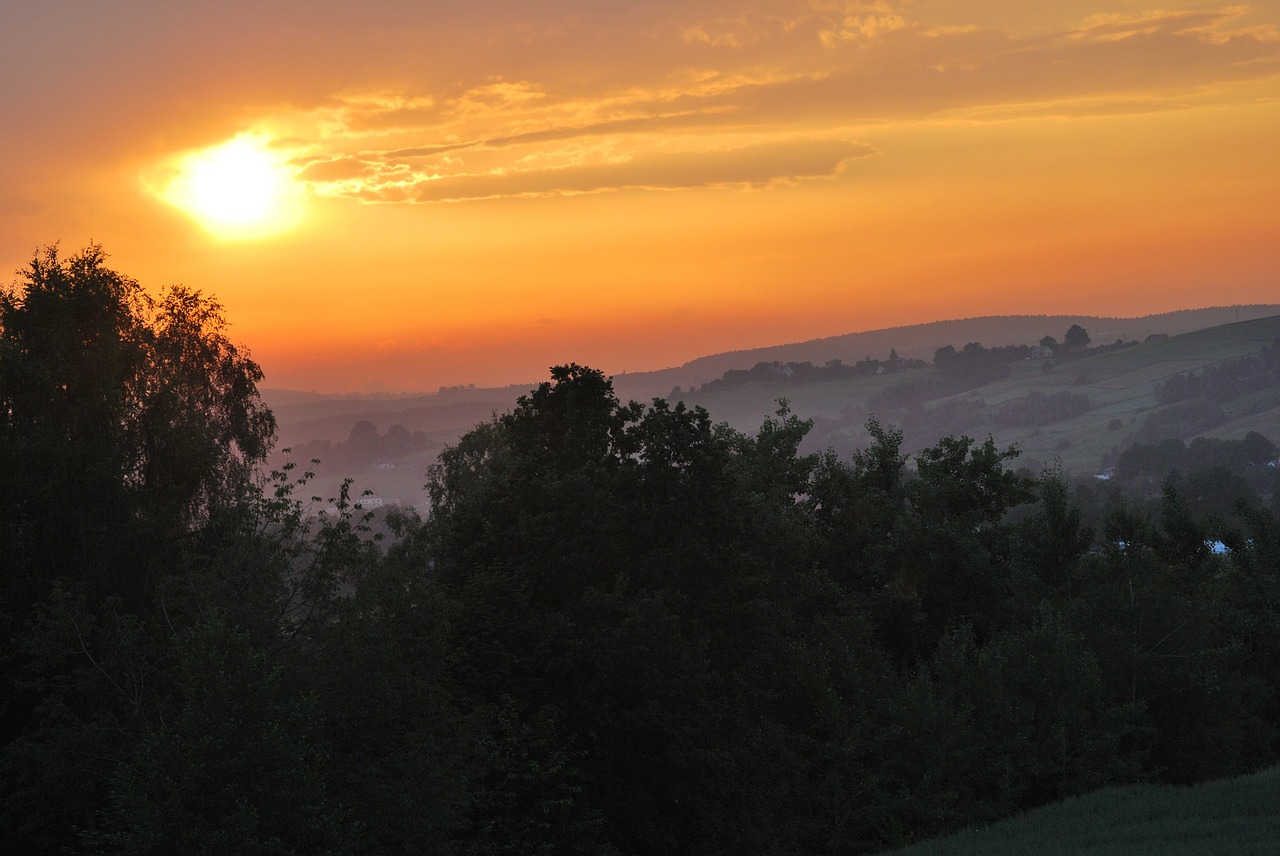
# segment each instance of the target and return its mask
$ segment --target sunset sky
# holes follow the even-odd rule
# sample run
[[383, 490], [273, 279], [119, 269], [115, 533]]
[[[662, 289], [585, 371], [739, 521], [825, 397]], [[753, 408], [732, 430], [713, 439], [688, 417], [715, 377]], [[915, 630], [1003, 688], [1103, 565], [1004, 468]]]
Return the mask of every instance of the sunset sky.
[[179, 2], [152, 0], [4, 0], [0, 17], [0, 275], [8, 284], [38, 246], [59, 242], [64, 255], [97, 241], [115, 266], [152, 289], [179, 282], [219, 297], [238, 341], [265, 367], [268, 386], [324, 390], [431, 390], [443, 384], [536, 382], [551, 364], [574, 360], [614, 373], [668, 367], [708, 353], [953, 317], [1021, 313], [1141, 314], [1209, 305], [1280, 302], [1280, 1], [1234, 5], [1118, 0], [883, 0], [428, 2]]

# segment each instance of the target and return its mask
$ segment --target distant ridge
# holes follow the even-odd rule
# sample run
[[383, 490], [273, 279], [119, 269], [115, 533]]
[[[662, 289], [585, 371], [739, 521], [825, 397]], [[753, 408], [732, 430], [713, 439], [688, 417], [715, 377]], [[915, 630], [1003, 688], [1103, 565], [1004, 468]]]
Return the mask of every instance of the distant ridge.
[[[1185, 442], [1201, 436], [1238, 440], [1252, 430], [1268, 438], [1280, 437], [1280, 382], [1256, 363], [1244, 372], [1249, 380], [1226, 385], [1213, 398], [1160, 400], [1159, 386], [1177, 374], [1198, 373], [1242, 359], [1259, 357], [1280, 340], [1280, 313], [1158, 337], [1116, 348], [1104, 342], [1088, 351], [1048, 359], [1022, 358], [1008, 364], [1007, 371], [972, 384], [948, 385], [934, 367], [862, 375], [828, 376], [766, 372], [682, 394], [682, 400], [705, 407], [716, 421], [723, 421], [740, 431], [753, 432], [776, 409], [778, 398], [786, 398], [795, 414], [816, 420], [807, 441], [812, 452], [830, 448], [847, 453], [869, 441], [864, 426], [869, 415], [904, 429], [904, 450], [915, 453], [945, 436], [992, 437], [1000, 447], [1017, 446], [1033, 472], [1054, 461], [1067, 473], [1097, 473], [1132, 443], [1176, 438]], [[1066, 411], [1039, 410], [1048, 398], [1075, 400]], [[1026, 410], [1035, 395], [1043, 396], [1034, 414]], [[916, 395], [901, 394], [915, 386]]]
[[[668, 395], [674, 387], [694, 388], [722, 376], [729, 369], [749, 368], [762, 361], [808, 361], [820, 366], [835, 358], [852, 363], [869, 356], [883, 360], [893, 348], [901, 357], [931, 360], [937, 347], [979, 342], [986, 346], [1037, 343], [1045, 334], [1061, 339], [1072, 323], [1084, 326], [1095, 344], [1145, 339], [1152, 334], [1176, 335], [1222, 325], [1280, 315], [1280, 303], [1190, 309], [1130, 318], [1081, 315], [990, 316], [937, 321], [840, 335], [794, 343], [731, 351], [697, 358], [681, 366], [654, 371], [614, 374], [614, 386], [620, 398], [644, 401]], [[525, 383], [493, 388], [447, 388], [438, 393], [401, 395], [327, 394], [264, 388], [263, 397], [275, 413], [280, 426], [280, 445], [289, 445], [319, 438], [343, 439], [358, 420], [369, 419], [383, 427], [396, 423], [453, 438], [494, 412], [502, 412], [514, 406], [517, 397], [546, 379], [538, 376]]]
[[760, 362], [811, 362], [819, 366], [835, 358], [850, 363], [869, 357], [884, 359], [892, 348], [902, 357], [932, 360], [936, 349], [950, 343], [960, 349], [969, 342], [979, 342], [987, 347], [1020, 344], [1034, 344], [1047, 334], [1060, 340], [1071, 325], [1080, 324], [1090, 335], [1094, 344], [1112, 343], [1117, 339], [1141, 341], [1154, 334], [1174, 335], [1235, 322], [1280, 315], [1280, 304], [1256, 304], [1180, 310], [1131, 318], [1082, 315], [1040, 315], [986, 316], [945, 320], [845, 334], [794, 343], [731, 351], [697, 358], [673, 369], [615, 375], [615, 387], [621, 396], [641, 399], [667, 395], [673, 387], [698, 386], [723, 375], [726, 370], [749, 368]]

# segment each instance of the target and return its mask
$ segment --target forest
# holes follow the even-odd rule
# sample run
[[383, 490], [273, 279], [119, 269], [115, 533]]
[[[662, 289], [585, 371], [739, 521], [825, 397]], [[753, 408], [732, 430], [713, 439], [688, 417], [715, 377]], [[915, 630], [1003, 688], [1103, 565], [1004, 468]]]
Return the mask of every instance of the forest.
[[[91, 247], [66, 259], [44, 249], [0, 299], [0, 851], [19, 853], [841, 854], [874, 852], [1118, 783], [1194, 783], [1275, 765], [1280, 745], [1280, 521], [1266, 468], [1277, 448], [1258, 434], [1235, 443], [1152, 446], [1119, 461], [1117, 478], [1084, 490], [1053, 469], [1032, 473], [992, 440], [950, 435], [909, 456], [901, 427], [869, 420], [864, 448], [802, 452], [810, 426], [783, 403], [755, 432], [741, 432], [680, 401], [622, 402], [603, 372], [571, 363], [445, 449], [423, 477], [430, 512], [396, 511], [376, 521], [349, 489], [332, 498], [311, 491], [313, 461], [293, 459], [264, 474], [276, 424], [259, 396], [262, 369], [229, 339], [218, 302], [178, 286], [155, 299]], [[1206, 504], [1189, 468], [1200, 458], [1244, 486], [1228, 500]], [[1169, 385], [1171, 400], [1199, 380]]]

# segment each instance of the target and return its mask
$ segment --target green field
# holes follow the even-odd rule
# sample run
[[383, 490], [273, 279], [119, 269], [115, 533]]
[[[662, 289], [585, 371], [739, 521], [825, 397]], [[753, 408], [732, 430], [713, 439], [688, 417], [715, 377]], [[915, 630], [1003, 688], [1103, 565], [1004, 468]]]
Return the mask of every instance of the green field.
[[[999, 446], [1017, 444], [1026, 462], [1059, 463], [1069, 472], [1096, 472], [1105, 454], [1119, 451], [1155, 406], [1156, 385], [1177, 374], [1196, 370], [1262, 351], [1280, 336], [1280, 315], [1154, 340], [1119, 350], [1057, 362], [1052, 373], [1043, 373], [1041, 360], [1013, 363], [1010, 377], [963, 393], [927, 402], [926, 409], [938, 408], [956, 400], [977, 400], [992, 408], [1037, 390], [1049, 395], [1060, 392], [1089, 396], [1090, 410], [1082, 415], [1040, 427], [999, 427], [980, 419], [960, 426], [960, 432], [980, 439], [991, 433]], [[927, 381], [935, 374], [930, 368], [861, 378], [793, 383], [785, 381], [747, 384], [687, 396], [689, 401], [706, 407], [714, 419], [726, 421], [739, 430], [752, 431], [777, 408], [777, 399], [786, 398], [797, 415], [827, 423], [826, 441], [839, 452], [847, 453], [864, 441], [862, 429], [872, 397], [889, 385]], [[1272, 439], [1280, 438], [1280, 389], [1270, 388], [1224, 407], [1228, 420], [1203, 433], [1209, 436], [1237, 439], [1254, 430]], [[874, 414], [886, 423], [895, 421], [891, 414]]]
[[1107, 789], [1064, 801], [980, 830], [973, 830], [891, 851], [883, 856], [1026, 856], [1204, 856], [1215, 853], [1224, 856], [1271, 856], [1280, 851], [1280, 768], [1272, 768], [1256, 774], [1184, 788], [1165, 785], [1140, 785]]

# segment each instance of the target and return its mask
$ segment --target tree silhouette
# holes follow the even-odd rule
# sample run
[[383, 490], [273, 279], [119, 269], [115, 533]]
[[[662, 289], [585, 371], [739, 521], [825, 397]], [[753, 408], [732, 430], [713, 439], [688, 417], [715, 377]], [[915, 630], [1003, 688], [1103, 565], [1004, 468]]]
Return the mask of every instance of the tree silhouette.
[[256, 392], [262, 371], [226, 338], [220, 305], [194, 291], [174, 286], [157, 302], [133, 280], [107, 268], [102, 247], [91, 246], [64, 261], [53, 246], [36, 255], [15, 286], [0, 291], [0, 438], [6, 453], [0, 463], [5, 488], [0, 494], [0, 525], [5, 536], [3, 593], [22, 605], [42, 595], [54, 575], [135, 599], [147, 585], [138, 575], [147, 555], [156, 554], [158, 533], [177, 535], [209, 517], [217, 507], [234, 501], [273, 442], [275, 422]]
[[1084, 328], [1077, 324], [1073, 324], [1066, 332], [1064, 336], [1063, 344], [1070, 348], [1085, 348], [1090, 344], [1091, 338]]
[[[248, 533], [269, 523], [265, 516], [245, 523], [253, 467], [265, 457], [274, 434], [274, 419], [258, 397], [259, 367], [229, 342], [218, 303], [178, 286], [154, 300], [135, 281], [107, 268], [101, 247], [92, 246], [64, 260], [53, 246], [35, 255], [17, 283], [0, 291], [0, 628], [7, 641], [0, 659], [0, 768], [6, 781], [0, 802], [0, 849], [9, 852], [66, 852], [77, 831], [102, 805], [102, 793], [166, 694], [164, 672], [183, 616], [180, 600], [206, 611], [240, 613], [250, 590], [244, 582], [270, 576], [272, 563], [246, 551], [228, 562], [240, 578], [215, 598], [186, 584], [211, 573], [211, 554], [234, 551], [226, 526]], [[189, 591], [174, 598], [173, 579], [182, 578]], [[200, 563], [187, 558], [203, 550]]]

